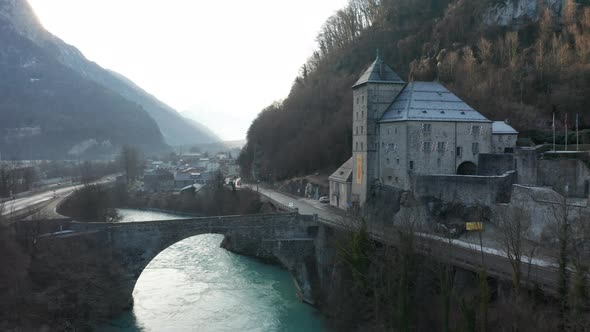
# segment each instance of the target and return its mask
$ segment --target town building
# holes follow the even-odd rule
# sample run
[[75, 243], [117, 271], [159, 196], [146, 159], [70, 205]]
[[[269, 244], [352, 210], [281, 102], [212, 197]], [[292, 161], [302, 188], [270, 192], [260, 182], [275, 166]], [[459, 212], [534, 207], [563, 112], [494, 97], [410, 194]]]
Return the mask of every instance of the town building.
[[351, 201], [351, 190], [352, 174], [353, 162], [351, 158], [346, 162], [335, 172], [329, 177], [330, 189], [330, 193], [329, 197], [330, 201], [330, 205], [337, 207], [344, 210], [348, 209]]
[[478, 112], [438, 82], [405, 82], [378, 56], [353, 86], [353, 124], [352, 157], [330, 176], [330, 201], [332, 205], [343, 209], [355, 204], [362, 206], [366, 201], [373, 186], [387, 186], [412, 192], [416, 175], [477, 175], [480, 155], [496, 152], [508, 153], [514, 150], [518, 133], [505, 122], [493, 122]]

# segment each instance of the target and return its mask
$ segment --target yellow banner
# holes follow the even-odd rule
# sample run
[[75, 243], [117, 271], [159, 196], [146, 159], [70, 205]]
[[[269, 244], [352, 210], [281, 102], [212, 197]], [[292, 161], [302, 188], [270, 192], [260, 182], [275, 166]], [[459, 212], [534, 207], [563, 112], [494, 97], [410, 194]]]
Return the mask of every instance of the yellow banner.
[[357, 165], [356, 176], [356, 180], [357, 184], [362, 184], [362, 161], [363, 163], [362, 155], [357, 155]]
[[483, 223], [481, 222], [467, 222], [466, 225], [466, 230], [469, 231], [479, 231], [483, 230]]

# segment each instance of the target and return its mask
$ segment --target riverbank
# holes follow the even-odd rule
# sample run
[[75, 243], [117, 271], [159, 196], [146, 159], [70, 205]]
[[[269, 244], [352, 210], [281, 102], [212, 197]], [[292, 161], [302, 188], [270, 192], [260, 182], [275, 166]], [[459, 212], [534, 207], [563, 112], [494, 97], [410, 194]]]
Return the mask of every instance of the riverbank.
[[123, 186], [89, 186], [80, 189], [65, 200], [59, 207], [59, 213], [82, 221], [117, 221], [117, 216], [111, 213], [113, 209], [119, 208], [142, 209], [194, 216], [239, 215], [275, 212], [276, 208], [267, 202], [262, 202], [257, 194], [248, 190], [234, 190], [225, 186], [205, 188], [197, 193], [148, 193], [137, 191], [129, 191]]

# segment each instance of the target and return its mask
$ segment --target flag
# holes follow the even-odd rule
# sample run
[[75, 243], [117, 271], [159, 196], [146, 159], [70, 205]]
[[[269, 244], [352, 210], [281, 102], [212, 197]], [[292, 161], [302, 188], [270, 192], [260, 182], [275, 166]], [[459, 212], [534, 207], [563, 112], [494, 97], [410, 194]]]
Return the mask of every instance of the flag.
[[565, 129], [569, 128], [568, 127], [568, 113], [565, 113]]
[[555, 112], [553, 112], [552, 127], [552, 129], [555, 129]]
[[576, 129], [578, 129], [579, 114], [580, 113], [576, 113]]

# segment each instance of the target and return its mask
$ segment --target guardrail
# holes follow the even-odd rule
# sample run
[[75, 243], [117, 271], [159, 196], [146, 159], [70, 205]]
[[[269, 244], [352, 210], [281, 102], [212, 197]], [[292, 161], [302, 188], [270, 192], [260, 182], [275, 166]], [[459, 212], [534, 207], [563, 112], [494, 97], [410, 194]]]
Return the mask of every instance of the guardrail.
[[[483, 249], [483, 255], [484, 259], [482, 264], [482, 252], [475, 243], [473, 249], [459, 245], [455, 240], [439, 239], [432, 237], [427, 234], [415, 233], [416, 240], [415, 247], [417, 253], [422, 254], [464, 269], [476, 272], [483, 267], [487, 272], [489, 276], [504, 280], [512, 280], [513, 270], [507, 257], [484, 251]], [[521, 261], [521, 270], [523, 274], [521, 284], [528, 286], [537, 286], [550, 294], [558, 294], [559, 288], [559, 281], [558, 272], [555, 267], [544, 266]], [[399, 234], [396, 233], [394, 228], [388, 229], [376, 228], [368, 225], [368, 232], [372, 239], [376, 240], [383, 243], [395, 246], [400, 244]], [[342, 230], [350, 230], [350, 227], [337, 222], [321, 218], [317, 218], [320, 222]]]
[[276, 206], [280, 209], [281, 209], [288, 212], [299, 212], [299, 209], [295, 207], [290, 207], [282, 203], [275, 200], [271, 197], [259, 191], [256, 191], [249, 187], [243, 187], [243, 189], [246, 189], [256, 193], [262, 197], [266, 198], [270, 202]]
[[14, 211], [9, 211], [7, 214], [3, 215], [8, 224], [12, 223], [30, 216], [38, 212], [48, 205], [59, 198], [55, 197], [49, 199], [26, 207], [26, 208]]

